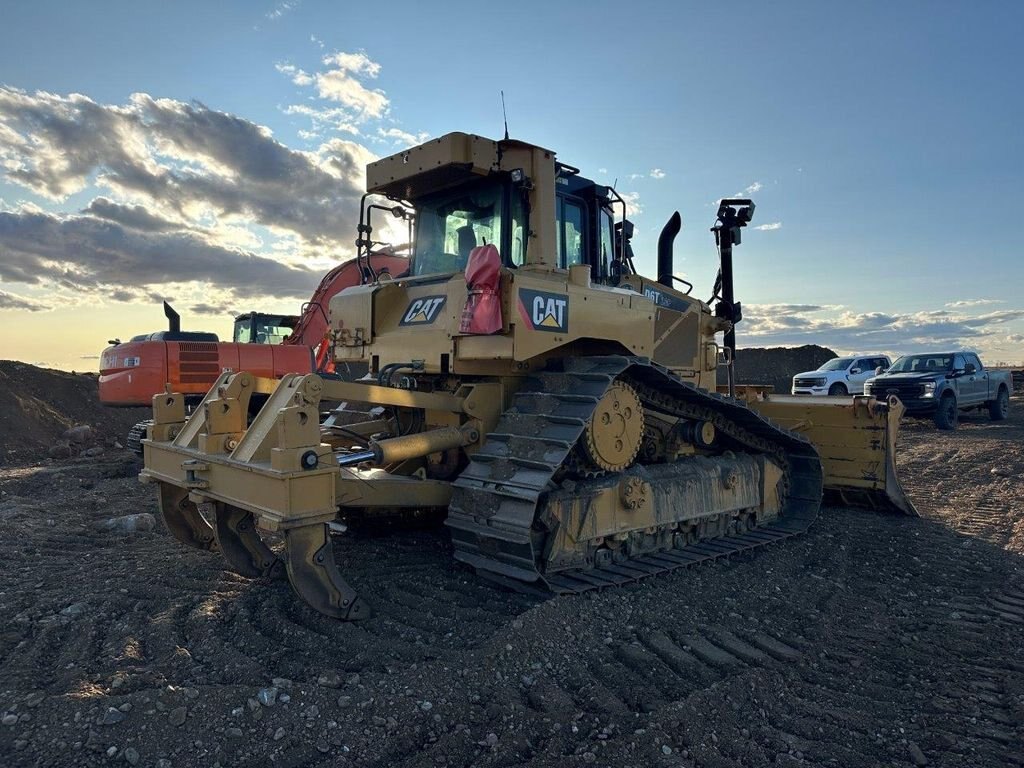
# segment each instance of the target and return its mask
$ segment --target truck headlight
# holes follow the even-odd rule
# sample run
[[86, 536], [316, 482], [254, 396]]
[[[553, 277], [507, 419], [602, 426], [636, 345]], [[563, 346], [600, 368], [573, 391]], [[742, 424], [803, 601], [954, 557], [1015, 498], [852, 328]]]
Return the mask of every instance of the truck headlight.
[[871, 395], [873, 385], [867, 381], [863, 387], [864, 395]]
[[936, 386], [936, 382], [925, 382], [922, 386], [922, 397], [933, 397], [935, 392]]

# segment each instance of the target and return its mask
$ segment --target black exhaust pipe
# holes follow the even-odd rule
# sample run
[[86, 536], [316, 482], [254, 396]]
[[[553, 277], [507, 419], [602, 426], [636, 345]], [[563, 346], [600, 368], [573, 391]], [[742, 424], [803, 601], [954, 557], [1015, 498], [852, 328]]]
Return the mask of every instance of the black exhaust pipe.
[[167, 301], [163, 301], [164, 314], [168, 320], [170, 333], [180, 333], [180, 316], [171, 306]]
[[682, 222], [680, 214], [677, 210], [671, 216], [659, 236], [657, 248], [657, 264], [658, 282], [668, 287], [672, 287], [674, 270], [673, 259], [673, 247], [674, 239], [682, 229]]

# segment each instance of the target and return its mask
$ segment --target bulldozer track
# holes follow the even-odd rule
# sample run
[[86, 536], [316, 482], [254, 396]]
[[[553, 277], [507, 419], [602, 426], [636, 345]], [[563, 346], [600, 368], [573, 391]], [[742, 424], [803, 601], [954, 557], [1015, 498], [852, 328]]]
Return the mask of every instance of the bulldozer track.
[[[446, 524], [451, 529], [456, 558], [490, 578], [509, 583], [540, 583], [556, 593], [579, 593], [624, 583], [753, 550], [804, 533], [816, 518], [822, 491], [822, 470], [816, 451], [803, 437], [781, 429], [738, 401], [701, 390], [644, 358], [612, 356], [567, 360], [565, 371], [536, 374], [515, 396], [514, 403], [457, 480]], [[686, 547], [662, 550], [609, 565], [547, 573], [540, 571], [534, 523], [544, 505], [544, 494], [553, 488], [557, 471], [567, 463], [595, 407], [609, 386], [622, 376], [639, 389], [645, 405], [680, 417], [711, 421], [718, 433], [748, 452], [768, 454], [784, 468], [788, 493], [780, 518], [744, 533], [701, 540]]]

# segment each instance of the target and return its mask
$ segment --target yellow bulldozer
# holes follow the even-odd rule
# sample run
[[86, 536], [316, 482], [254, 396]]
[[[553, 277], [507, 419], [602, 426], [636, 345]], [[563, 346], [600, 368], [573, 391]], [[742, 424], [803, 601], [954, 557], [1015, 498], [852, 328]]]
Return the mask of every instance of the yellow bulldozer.
[[[453, 133], [369, 164], [357, 239], [364, 280], [330, 301], [330, 330], [336, 363], [365, 362], [371, 373], [356, 382], [298, 373], [277, 381], [226, 370], [189, 418], [182, 395], [170, 392], [154, 397], [154, 419], [144, 446], [143, 481], [157, 484], [162, 517], [173, 536], [193, 547], [220, 552], [234, 571], [251, 578], [285, 573], [297, 595], [322, 614], [349, 620], [370, 616], [371, 608], [341, 575], [331, 546], [334, 533], [374, 518], [438, 512], [450, 531], [455, 557], [483, 576], [514, 586], [568, 593], [613, 586], [778, 542], [808, 530], [827, 493], [846, 503], [915, 515], [896, 478], [893, 457], [902, 406], [868, 397], [809, 399], [780, 396], [734, 383], [735, 330], [743, 309], [733, 294], [732, 253], [755, 209], [752, 200], [722, 200], [713, 230], [722, 266], [710, 301], [691, 297], [692, 285], [674, 276], [672, 246], [681, 221], [675, 213], [659, 237], [656, 280], [636, 272], [625, 203], [613, 188], [595, 183], [546, 149], [516, 140]], [[375, 247], [373, 212], [412, 235], [407, 273], [376, 276], [367, 258]], [[322, 418], [326, 403], [365, 403], [363, 420]], [[727, 390], [719, 394], [716, 376], [723, 365], [729, 372]], [[267, 399], [253, 417], [248, 405], [255, 394]], [[284, 544], [271, 546], [264, 537], [271, 533]]]

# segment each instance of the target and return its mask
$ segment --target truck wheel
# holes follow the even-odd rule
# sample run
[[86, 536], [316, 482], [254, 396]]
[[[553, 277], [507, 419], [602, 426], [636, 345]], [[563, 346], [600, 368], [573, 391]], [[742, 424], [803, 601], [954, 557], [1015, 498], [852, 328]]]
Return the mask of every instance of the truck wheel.
[[1009, 408], [1009, 396], [1006, 388], [1000, 387], [999, 392], [996, 399], [988, 403], [990, 419], [993, 421], [1002, 421], [1007, 419]]
[[848, 391], [844, 384], [838, 382], [831, 385], [828, 392], [828, 395], [833, 396], [844, 396], [848, 395]]
[[935, 425], [941, 430], [955, 430], [957, 426], [959, 413], [955, 396], [951, 394], [944, 394], [941, 399], [937, 410], [934, 416]]

